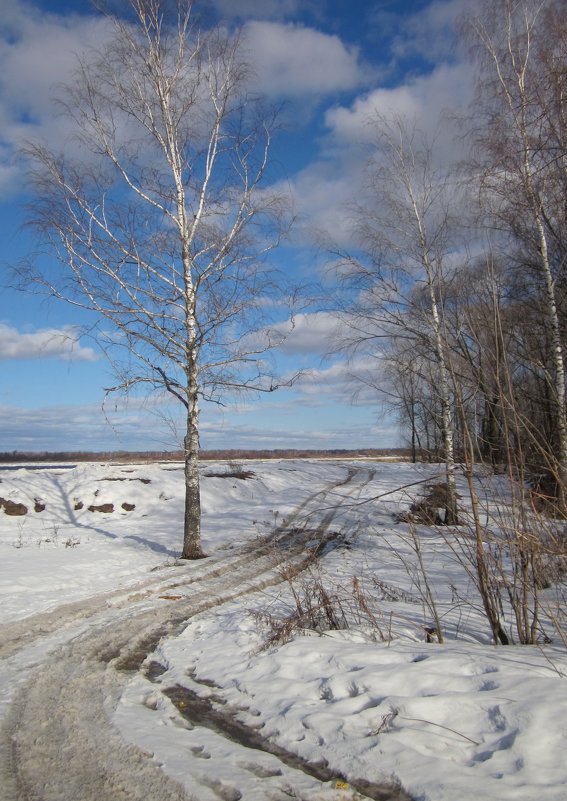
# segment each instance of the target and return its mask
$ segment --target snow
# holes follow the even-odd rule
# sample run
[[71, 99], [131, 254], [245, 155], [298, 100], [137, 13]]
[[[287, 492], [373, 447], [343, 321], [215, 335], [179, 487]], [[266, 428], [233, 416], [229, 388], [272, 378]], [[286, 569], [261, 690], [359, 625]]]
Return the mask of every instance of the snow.
[[[28, 515], [13, 518], [0, 511], [0, 620], [6, 632], [37, 637], [2, 661], [4, 715], [18, 687], [30, 676], [50, 651], [93, 627], [95, 614], [120, 617], [130, 606], [167, 611], [195, 596], [198, 581], [233, 558], [234, 598], [188, 617], [186, 625], [174, 627], [146, 660], [161, 667], [154, 676], [144, 668], [129, 675], [108, 709], [123, 740], [140, 748], [149, 759], [201, 801], [297, 797], [308, 800], [358, 797], [343, 781], [398, 782], [410, 796], [421, 801], [506, 801], [559, 801], [567, 795], [567, 765], [563, 757], [567, 731], [567, 653], [545, 619], [540, 646], [494, 647], [472, 583], [441, 528], [418, 526], [416, 532], [444, 630], [445, 643], [427, 642], [425, 629], [432, 623], [407, 524], [394, 522], [394, 513], [408, 507], [423, 481], [438, 474], [440, 468], [393, 462], [275, 461], [202, 465], [203, 547], [211, 557], [189, 566], [175, 562], [182, 544], [183, 476], [180, 464], [82, 464], [76, 467], [1, 471], [0, 496], [27, 505]], [[178, 685], [190, 689], [305, 762], [326, 763], [339, 782], [323, 782], [281, 763], [276, 755], [241, 746], [212, 728], [187, 721], [164, 691]], [[273, 626], [293, 610], [297, 598], [305, 600], [318, 584], [326, 587], [350, 625], [340, 630], [296, 630], [287, 643], [269, 644]], [[322, 556], [303, 572], [286, 571], [276, 533], [309, 528], [313, 546], [325, 530], [330, 542]], [[274, 550], [273, 574], [285, 579], [249, 593], [237, 585], [242, 549], [264, 546], [267, 541]], [[355, 599], [353, 578], [373, 615], [367, 615]], [[89, 512], [88, 505], [114, 504], [113, 513]], [[482, 497], [489, 496], [492, 488], [486, 478]], [[45, 511], [34, 512], [36, 500], [46, 504]], [[220, 581], [231, 587], [230, 569]], [[110, 611], [104, 612], [94, 599], [102, 599]], [[253, 471], [248, 479], [238, 475], [240, 469]]]

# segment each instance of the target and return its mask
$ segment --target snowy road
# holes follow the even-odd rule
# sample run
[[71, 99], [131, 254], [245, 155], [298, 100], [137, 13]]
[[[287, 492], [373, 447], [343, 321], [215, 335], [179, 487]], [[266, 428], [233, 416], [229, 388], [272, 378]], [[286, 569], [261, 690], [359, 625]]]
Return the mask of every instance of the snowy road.
[[[164, 773], [153, 755], [123, 741], [111, 718], [123, 691], [161, 639], [182, 629], [190, 618], [246, 594], [281, 582], [277, 567], [284, 560], [305, 558], [307, 540], [311, 549], [324, 543], [342, 503], [351, 501], [370, 477], [369, 471], [351, 471], [346, 481], [335, 481], [303, 502], [274, 536], [225, 557], [213, 557], [197, 564], [183, 564], [161, 569], [135, 587], [106, 593], [1, 627], [0, 650], [2, 677], [2, 728], [0, 734], [0, 796], [3, 801], [171, 801], [217, 797], [222, 801], [236, 801], [247, 796], [246, 785], [201, 787], [197, 779], [189, 791]], [[290, 787], [307, 788], [305, 797], [326, 799], [362, 797], [353, 792], [335, 790], [330, 781], [320, 781], [283, 762], [275, 774], [281, 778], [281, 791], [271, 782], [265, 798], [290, 798]], [[403, 801], [408, 797], [401, 789], [368, 787], [368, 797]], [[279, 539], [286, 547], [275, 547], [273, 539]]]

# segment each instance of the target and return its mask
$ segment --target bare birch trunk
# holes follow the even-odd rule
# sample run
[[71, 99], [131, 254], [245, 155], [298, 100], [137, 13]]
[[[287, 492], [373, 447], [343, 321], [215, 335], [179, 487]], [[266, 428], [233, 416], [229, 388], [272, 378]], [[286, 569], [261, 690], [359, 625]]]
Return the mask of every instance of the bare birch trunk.
[[434, 288], [430, 282], [430, 292], [432, 317], [435, 340], [435, 347], [439, 373], [439, 393], [442, 410], [442, 434], [446, 472], [446, 479], [448, 491], [445, 513], [445, 525], [458, 525], [457, 495], [455, 469], [453, 424], [451, 406], [449, 372], [445, 357], [441, 327], [441, 323], [438, 306], [435, 296]]
[[557, 470], [558, 500], [558, 508], [562, 516], [567, 516], [567, 413], [565, 383], [565, 370], [564, 355], [558, 311], [554, 279], [549, 261], [547, 239], [540, 214], [536, 211], [535, 216], [538, 233], [541, 264], [546, 290], [546, 307], [551, 335], [551, 359], [554, 370], [554, 395], [553, 399], [556, 412], [556, 423], [558, 446]]
[[182, 559], [198, 559], [204, 556], [201, 545], [201, 517], [200, 494], [198, 418], [199, 417], [198, 400], [196, 389], [196, 380], [197, 374], [196, 365], [192, 364], [190, 370], [190, 376], [189, 405], [187, 413], [187, 431], [184, 444], [185, 503]]

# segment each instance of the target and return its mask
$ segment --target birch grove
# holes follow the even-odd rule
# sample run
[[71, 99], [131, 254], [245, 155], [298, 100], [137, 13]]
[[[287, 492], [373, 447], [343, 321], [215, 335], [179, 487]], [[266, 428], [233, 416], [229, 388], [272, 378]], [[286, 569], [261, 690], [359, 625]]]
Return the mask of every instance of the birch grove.
[[504, 234], [507, 247], [512, 247], [521, 254], [520, 258], [535, 274], [541, 289], [539, 296], [547, 330], [547, 361], [550, 366], [547, 379], [553, 407], [554, 429], [553, 455], [549, 453], [548, 466], [555, 476], [560, 507], [567, 514], [565, 491], [567, 484], [567, 404], [565, 382], [565, 344], [563, 338], [560, 306], [565, 258], [565, 233], [567, 134], [566, 118], [567, 104], [564, 89], [567, 66], [567, 38], [562, 4], [537, 0], [499, 0], [481, 3], [478, 11], [465, 19], [464, 29], [471, 44], [477, 67], [474, 140], [478, 159], [475, 169], [481, 188], [482, 207], [486, 224]]

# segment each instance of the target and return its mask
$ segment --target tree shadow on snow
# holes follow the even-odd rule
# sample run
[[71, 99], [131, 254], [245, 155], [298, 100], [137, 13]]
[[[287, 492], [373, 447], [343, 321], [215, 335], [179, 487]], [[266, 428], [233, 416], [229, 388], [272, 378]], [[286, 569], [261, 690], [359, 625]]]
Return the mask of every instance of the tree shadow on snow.
[[[128, 534], [122, 536], [94, 523], [86, 522], [83, 515], [79, 518], [77, 513], [76, 505], [85, 488], [79, 485], [69, 486], [67, 482], [62, 483], [59, 475], [42, 476], [47, 478], [52, 488], [51, 492], [46, 496], [38, 489], [38, 493], [46, 503], [55, 523], [67, 524], [76, 527], [78, 531], [92, 532], [103, 536], [109, 539], [122, 541], [131, 540], [157, 553], [176, 558], [180, 555], [180, 551], [171, 549], [161, 543], [138, 535]], [[92, 516], [98, 513], [92, 511]]]
[[128, 539], [133, 540], [141, 544], [146, 546], [157, 553], [164, 554], [171, 557], [179, 557], [179, 550], [175, 551], [168, 548], [162, 544], [137, 535], [128, 534], [124, 536], [124, 539]]

